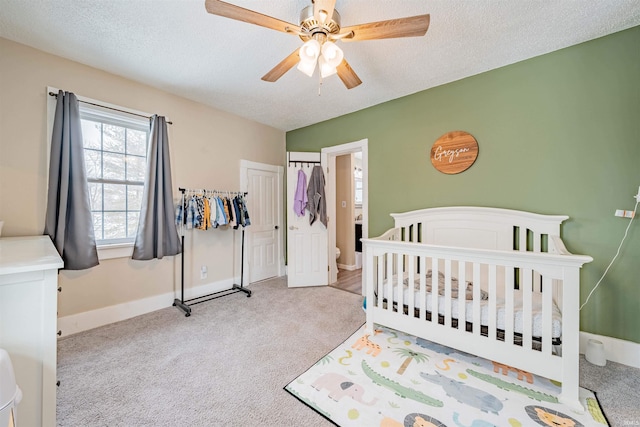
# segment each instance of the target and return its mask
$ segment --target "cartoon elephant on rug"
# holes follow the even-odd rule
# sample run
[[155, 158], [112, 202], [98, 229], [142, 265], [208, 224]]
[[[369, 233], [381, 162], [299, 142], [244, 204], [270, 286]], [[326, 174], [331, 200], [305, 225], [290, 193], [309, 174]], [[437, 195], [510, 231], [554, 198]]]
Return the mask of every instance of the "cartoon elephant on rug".
[[370, 401], [364, 401], [362, 398], [364, 393], [364, 389], [361, 385], [354, 383], [348, 378], [336, 373], [327, 373], [320, 377], [310, 385], [320, 392], [323, 388], [329, 391], [328, 397], [337, 402], [344, 396], [348, 396], [360, 403], [370, 406], [374, 405], [379, 399], [375, 398]]

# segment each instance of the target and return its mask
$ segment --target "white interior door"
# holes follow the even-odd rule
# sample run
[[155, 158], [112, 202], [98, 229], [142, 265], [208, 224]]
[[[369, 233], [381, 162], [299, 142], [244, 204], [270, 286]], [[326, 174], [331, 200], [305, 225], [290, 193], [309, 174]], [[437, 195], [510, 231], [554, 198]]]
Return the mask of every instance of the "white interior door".
[[320, 164], [308, 162], [320, 162], [320, 153], [293, 153], [288, 153], [287, 182], [287, 237], [288, 287], [323, 286], [328, 285], [328, 235], [326, 227], [318, 219], [313, 225], [309, 224], [309, 212], [305, 210], [304, 215], [298, 216], [293, 210], [296, 190], [298, 186], [298, 176], [300, 169], [304, 172], [307, 179], [307, 186], [311, 177], [313, 167]]
[[248, 191], [247, 206], [249, 211], [251, 224], [247, 229], [246, 266], [248, 270], [248, 278], [250, 283], [282, 275], [281, 268], [283, 255], [281, 240], [282, 232], [281, 228], [282, 220], [281, 208], [282, 204], [281, 190], [282, 186], [282, 167], [245, 162], [243, 168], [246, 179], [246, 186], [242, 187]]

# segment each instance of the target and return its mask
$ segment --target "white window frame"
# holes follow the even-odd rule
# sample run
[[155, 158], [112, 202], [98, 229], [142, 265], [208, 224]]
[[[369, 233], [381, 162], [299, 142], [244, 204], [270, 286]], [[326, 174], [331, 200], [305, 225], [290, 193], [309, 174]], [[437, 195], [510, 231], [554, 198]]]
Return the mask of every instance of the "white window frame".
[[[134, 117], [139, 116], [151, 117], [152, 114], [105, 102], [81, 96], [76, 93], [77, 100], [84, 101], [80, 104], [81, 116], [83, 112], [90, 111], [105, 118], [110, 118], [122, 122], [126, 122], [138, 125], [144, 121], [148, 124], [148, 120], [143, 117]], [[108, 243], [97, 244], [98, 258], [101, 260], [117, 258], [130, 258], [133, 251], [134, 241], [126, 241], [128, 242]], [[58, 93], [59, 89], [54, 87], [47, 87], [47, 129], [47, 178], [50, 161], [51, 139], [55, 114], [56, 102], [56, 98], [48, 95], [49, 92]], [[104, 108], [90, 104], [102, 105]], [[122, 112], [116, 111], [111, 109], [121, 110]]]

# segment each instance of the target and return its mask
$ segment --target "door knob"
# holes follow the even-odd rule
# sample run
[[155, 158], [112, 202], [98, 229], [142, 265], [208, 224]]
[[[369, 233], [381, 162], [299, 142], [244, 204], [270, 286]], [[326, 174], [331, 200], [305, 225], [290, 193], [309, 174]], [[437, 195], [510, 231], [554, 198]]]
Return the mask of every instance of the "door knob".
[[277, 224], [275, 227], [275, 230], [278, 230], [279, 228], [279, 227]]

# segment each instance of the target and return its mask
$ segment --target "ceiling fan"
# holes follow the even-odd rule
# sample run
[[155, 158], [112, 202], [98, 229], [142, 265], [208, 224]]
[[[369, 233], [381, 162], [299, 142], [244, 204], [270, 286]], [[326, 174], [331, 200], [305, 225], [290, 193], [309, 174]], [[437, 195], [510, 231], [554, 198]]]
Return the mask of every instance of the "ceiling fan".
[[333, 42], [338, 41], [355, 41], [394, 38], [424, 36], [429, 26], [430, 18], [428, 14], [355, 25], [342, 28], [340, 16], [335, 7], [336, 0], [312, 0], [312, 5], [303, 9], [300, 16], [300, 24], [296, 25], [247, 9], [220, 0], [205, 0], [205, 6], [208, 13], [253, 24], [298, 36], [305, 42], [302, 47], [293, 52], [262, 77], [263, 81], [274, 82], [297, 64], [297, 69], [312, 77], [317, 64], [322, 78], [336, 73], [348, 90], [363, 83], [344, 58], [343, 51]]

